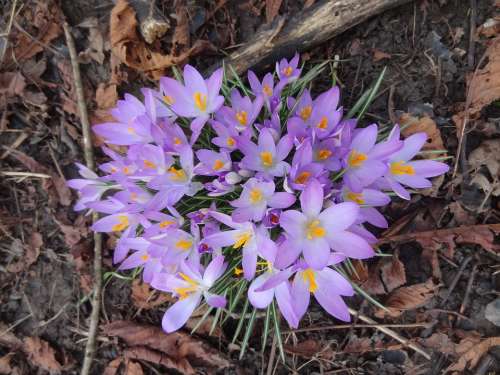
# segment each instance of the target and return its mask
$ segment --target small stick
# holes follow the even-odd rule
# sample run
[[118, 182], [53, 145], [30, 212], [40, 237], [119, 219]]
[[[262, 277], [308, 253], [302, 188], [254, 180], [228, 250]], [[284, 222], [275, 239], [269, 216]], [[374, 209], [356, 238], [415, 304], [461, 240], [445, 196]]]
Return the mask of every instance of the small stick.
[[47, 174], [39, 173], [25, 172], [9, 171], [0, 171], [0, 174], [7, 176], [20, 177], [28, 177], [43, 178], [48, 179], [53, 177]]
[[462, 263], [450, 286], [447, 293], [444, 298], [440, 305], [443, 306], [446, 302], [455, 288], [460, 278], [469, 262], [472, 260], [472, 256], [468, 256]]
[[327, 330], [348, 329], [352, 328], [354, 329], [367, 328], [378, 328], [382, 327], [391, 328], [428, 328], [433, 325], [430, 323], [411, 323], [409, 324], [355, 324], [357, 325], [348, 324], [330, 325], [318, 327], [314, 327], [299, 329], [292, 330], [282, 331], [283, 334], [290, 333], [298, 333], [318, 331]]
[[376, 328], [382, 332], [390, 336], [397, 341], [418, 353], [428, 360], [431, 360], [431, 356], [421, 348], [417, 345], [408, 341], [408, 340], [401, 336], [397, 333], [389, 328], [377, 324], [377, 322], [370, 318], [360, 313], [353, 309], [349, 308], [349, 313], [358, 317], [362, 321], [372, 325], [376, 325], [375, 329]]
[[[81, 371], [81, 375], [89, 375], [95, 351], [96, 345], [96, 339], [99, 320], [100, 304], [102, 289], [102, 241], [100, 233], [94, 232], [93, 238], [94, 240], [94, 288], [92, 302], [92, 311], [90, 319], [88, 338], [85, 349], [85, 355]], [[85, 161], [88, 168], [95, 171], [95, 165], [88, 115], [77, 56], [74, 40], [71, 34], [68, 23], [64, 21], [63, 25], [66, 41], [69, 51], [75, 84], [79, 112], [82, 128]], [[95, 212], [92, 216], [93, 223], [99, 218]]]
[[464, 314], [464, 312], [467, 306], [469, 300], [470, 294], [475, 277], [479, 264], [475, 263], [473, 267], [468, 281], [466, 290], [463, 301], [460, 308], [459, 312], [460, 314]]
[[270, 356], [266, 373], [266, 375], [271, 375], [273, 370], [273, 365], [275, 358], [277, 342], [277, 339], [276, 332], [273, 337], [271, 352]]

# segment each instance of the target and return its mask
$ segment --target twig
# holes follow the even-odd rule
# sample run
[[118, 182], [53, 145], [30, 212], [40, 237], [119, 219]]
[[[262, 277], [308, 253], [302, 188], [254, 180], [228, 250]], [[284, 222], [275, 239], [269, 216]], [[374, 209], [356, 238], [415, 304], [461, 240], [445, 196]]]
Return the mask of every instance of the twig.
[[449, 288], [443, 300], [440, 305], [443, 306], [445, 304], [455, 288], [460, 278], [469, 262], [472, 260], [472, 256], [468, 256], [462, 263]]
[[282, 331], [283, 334], [290, 333], [298, 333], [318, 331], [329, 330], [346, 329], [355, 328], [353, 329], [368, 328], [378, 328], [382, 327], [391, 328], [428, 328], [432, 326], [432, 323], [411, 323], [409, 324], [355, 324], [357, 325], [347, 324], [331, 325], [318, 327], [314, 327], [299, 329], [292, 330]]
[[0, 174], [7, 176], [18, 177], [30, 177], [41, 178], [48, 179], [53, 177], [51, 176], [46, 174], [40, 173], [27, 172], [9, 171], [0, 171]]
[[477, 262], [473, 267], [468, 281], [465, 294], [461, 305], [459, 310], [460, 314], [464, 314], [466, 308], [469, 300], [470, 294], [475, 277], [479, 265]]
[[471, 9], [470, 14], [470, 24], [469, 37], [468, 60], [468, 66], [471, 70], [474, 66], [475, 44], [476, 25], [477, 7], [477, 0], [470, 0], [470, 5]]
[[356, 315], [360, 320], [364, 322], [372, 325], [376, 325], [376, 328], [382, 332], [390, 336], [394, 339], [399, 342], [404, 346], [410, 348], [421, 355], [428, 360], [431, 360], [431, 356], [421, 348], [417, 345], [408, 341], [408, 340], [401, 336], [397, 333], [389, 328], [377, 324], [377, 322], [370, 318], [360, 313], [353, 309], [349, 308], [349, 313], [352, 315]]
[[[81, 375], [89, 375], [95, 351], [96, 345], [96, 339], [99, 320], [100, 304], [102, 288], [102, 241], [100, 233], [94, 232], [93, 238], [94, 240], [94, 288], [92, 302], [92, 312], [90, 317], [90, 321], [88, 338], [85, 349], [85, 355], [81, 371]], [[85, 161], [88, 168], [94, 170], [95, 166], [88, 115], [77, 56], [74, 40], [71, 34], [68, 23], [64, 21], [63, 25], [66, 41], [69, 51], [73, 73], [75, 84], [79, 112], [82, 128]], [[94, 223], [98, 217], [96, 213], [91, 216]]]
[[272, 373], [273, 365], [275, 357], [277, 344], [277, 339], [276, 332], [273, 337], [273, 339], [271, 349], [270, 356], [267, 368], [266, 375], [271, 375]]

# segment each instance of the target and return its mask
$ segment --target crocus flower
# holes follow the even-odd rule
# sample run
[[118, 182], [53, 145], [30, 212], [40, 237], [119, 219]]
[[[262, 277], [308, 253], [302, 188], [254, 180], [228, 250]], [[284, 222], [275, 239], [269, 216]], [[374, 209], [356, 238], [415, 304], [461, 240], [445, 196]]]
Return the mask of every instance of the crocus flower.
[[258, 222], [264, 217], [267, 207], [278, 208], [282, 209], [290, 207], [295, 201], [295, 196], [292, 194], [284, 192], [275, 192], [275, 186], [274, 182], [270, 181], [269, 182], [261, 181], [255, 178], [250, 178], [243, 186], [243, 190], [239, 198], [231, 202], [231, 205], [237, 208], [233, 211], [232, 218], [238, 222], [243, 222], [252, 220]]
[[231, 107], [224, 106], [218, 111], [217, 118], [218, 119], [239, 131], [239, 132], [244, 131], [250, 128], [261, 111], [263, 104], [263, 98], [259, 96], [253, 101], [248, 96], [242, 96], [236, 88], [231, 91]]
[[291, 138], [285, 135], [276, 146], [270, 129], [262, 129], [259, 135], [258, 142], [258, 146], [249, 141], [240, 137], [238, 140], [240, 148], [245, 155], [241, 162], [242, 167], [250, 170], [257, 171], [264, 177], [279, 177], [284, 175], [289, 168], [289, 164], [284, 161], [291, 149], [293, 145]]
[[160, 79], [162, 89], [164, 93], [164, 101], [176, 115], [192, 118], [196, 118], [191, 122], [192, 137], [191, 135], [191, 143], [195, 142], [199, 135], [210, 114], [216, 112], [222, 105], [225, 99], [219, 93], [222, 84], [223, 70], [219, 69], [212, 74], [209, 79], [205, 81], [198, 71], [192, 66], [187, 64], [184, 68], [184, 74], [183, 74], [185, 86], [172, 78], [164, 77]]
[[230, 216], [217, 212], [211, 212], [212, 217], [231, 228], [231, 230], [212, 234], [204, 238], [203, 242], [212, 247], [224, 247], [231, 246], [235, 249], [241, 248], [243, 255], [242, 263], [245, 279], [250, 280], [255, 276], [258, 255], [266, 260], [273, 260], [276, 255], [276, 245], [269, 237], [269, 233], [263, 226], [257, 227], [250, 222], [238, 223], [232, 220]]
[[289, 61], [284, 58], [276, 63], [276, 72], [280, 80], [280, 88], [287, 84], [295, 80], [299, 77], [301, 73], [301, 69], [298, 68], [299, 56], [297, 52], [293, 58]]
[[385, 173], [387, 169], [385, 161], [389, 156], [399, 150], [402, 146], [402, 142], [397, 139], [391, 139], [386, 142], [375, 144], [377, 138], [378, 128], [376, 124], [372, 124], [366, 128], [359, 130], [352, 140], [350, 150], [345, 158], [346, 170], [343, 178], [352, 190], [358, 190], [371, 184]]
[[236, 139], [239, 134], [236, 128], [229, 125], [225, 125], [217, 121], [212, 121], [211, 124], [212, 128], [216, 131], [217, 136], [212, 138], [212, 143], [222, 148], [227, 150], [232, 151], [237, 149], [237, 144]]
[[264, 77], [261, 83], [253, 71], [249, 70], [248, 73], [248, 81], [251, 87], [253, 92], [256, 97], [262, 97], [269, 111], [273, 111], [271, 104], [273, 98], [280, 96], [281, 91], [279, 87], [275, 87], [274, 78], [271, 73], [267, 73]]
[[295, 153], [289, 175], [286, 181], [288, 186], [295, 190], [303, 190], [306, 185], [308, 184], [311, 179], [319, 179], [320, 177], [325, 171], [322, 164], [313, 162], [313, 153], [311, 143], [307, 140], [305, 140], [297, 149]]
[[208, 265], [202, 276], [197, 266], [185, 262], [181, 263], [179, 272], [173, 276], [166, 273], [160, 273], [156, 275], [151, 284], [155, 288], [159, 290], [172, 293], [180, 299], [165, 312], [162, 321], [162, 326], [166, 333], [170, 333], [176, 331], [184, 325], [200, 303], [203, 296], [208, 304], [213, 307], [224, 307], [226, 303], [225, 297], [213, 294], [209, 290], [222, 275], [227, 267], [223, 256], [216, 256]]
[[280, 225], [286, 232], [288, 237], [280, 247], [276, 261], [277, 267], [286, 267], [297, 259], [302, 252], [308, 266], [318, 270], [323, 269], [327, 264], [330, 257], [330, 248], [349, 257], [363, 259], [373, 256], [373, 250], [365, 240], [347, 230], [356, 221], [359, 211], [359, 205], [349, 202], [334, 204], [322, 211], [324, 194], [321, 186], [317, 180], [312, 180], [300, 194], [301, 211], [289, 210], [282, 213], [280, 219]]
[[353, 202], [362, 205], [376, 207], [384, 206], [390, 203], [390, 197], [386, 194], [376, 189], [365, 188], [358, 192], [354, 192], [350, 190], [346, 185], [342, 190], [341, 196], [343, 201], [348, 202]]
[[[388, 169], [384, 176], [384, 180], [397, 195], [404, 199], [410, 200], [410, 194], [402, 185], [417, 189], [418, 188], [428, 188], [433, 185], [428, 179], [445, 173], [449, 170], [449, 166], [444, 163], [431, 160], [412, 160], [421, 149], [428, 137], [424, 132], [411, 135], [403, 141], [403, 147], [397, 152], [391, 155], [388, 161]], [[399, 140], [399, 127], [395, 126], [390, 136], [390, 140]]]
[[218, 176], [225, 172], [231, 171], [232, 166], [232, 162], [230, 157], [227, 152], [217, 152], [210, 150], [206, 149], [202, 149], [196, 152], [196, 157], [200, 160], [200, 164], [196, 166], [194, 172], [197, 174], [209, 176]]

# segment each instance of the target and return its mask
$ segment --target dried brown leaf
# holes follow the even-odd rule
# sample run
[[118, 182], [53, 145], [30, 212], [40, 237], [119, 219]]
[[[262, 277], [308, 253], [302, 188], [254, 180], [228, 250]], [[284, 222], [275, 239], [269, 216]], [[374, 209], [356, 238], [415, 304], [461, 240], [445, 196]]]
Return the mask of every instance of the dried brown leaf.
[[172, 359], [162, 353], [143, 346], [137, 346], [135, 347], [129, 348], [124, 351], [124, 355], [126, 358], [146, 361], [164, 366], [168, 369], [172, 369], [186, 375], [197, 374], [193, 368], [190, 364], [189, 361], [184, 358], [178, 359], [179, 360]]
[[109, 362], [104, 371], [103, 375], [116, 375], [123, 361], [123, 358], [119, 357]]
[[384, 283], [385, 289], [389, 292], [405, 284], [406, 284], [406, 276], [404, 264], [400, 261], [397, 253], [388, 260], [385, 261], [381, 268], [381, 278]]
[[284, 350], [289, 353], [292, 354], [307, 358], [318, 357], [325, 359], [330, 359], [334, 357], [335, 353], [330, 347], [327, 343], [317, 340], [309, 339], [298, 343], [295, 345], [284, 344]]
[[11, 375], [16, 371], [13, 367], [12, 369], [10, 362], [14, 353], [10, 353], [0, 357], [0, 374]]
[[88, 30], [88, 46], [86, 50], [79, 53], [79, 59], [83, 61], [89, 63], [91, 58], [100, 64], [103, 64], [105, 56], [104, 53], [104, 38], [99, 28], [99, 23], [97, 17], [89, 17], [77, 26]]
[[130, 346], [144, 346], [160, 352], [175, 360], [186, 359], [194, 365], [200, 364], [205, 366], [217, 368], [225, 368], [231, 366], [231, 362], [221, 353], [211, 347], [201, 340], [181, 331], [167, 334], [159, 327], [146, 325], [142, 325], [127, 321], [116, 321], [103, 327], [105, 333], [109, 336], [116, 336], [121, 338]]
[[36, 262], [40, 253], [40, 249], [43, 245], [43, 239], [41, 234], [37, 232], [32, 232], [29, 240], [27, 244], [23, 246], [24, 253], [19, 261], [12, 263], [7, 267], [8, 272], [17, 273], [28, 269], [30, 265]]
[[130, 360], [129, 359], [126, 363], [124, 373], [124, 375], [143, 375], [144, 373], [140, 364], [137, 362]]
[[456, 350], [458, 356], [458, 360], [447, 368], [444, 372], [458, 371], [462, 372], [466, 369], [474, 369], [481, 357], [489, 351], [489, 349], [495, 346], [500, 346], [500, 337], [493, 337], [482, 340], [478, 343], [475, 338], [465, 338], [457, 345]]
[[176, 25], [174, 29], [174, 34], [172, 40], [172, 44], [176, 47], [186, 47], [190, 45], [190, 35], [189, 24], [188, 11], [185, 0], [175, 0]]
[[26, 86], [26, 81], [22, 74], [18, 71], [16, 72], [6, 72], [0, 74], [0, 95], [5, 95], [9, 97], [17, 95], [21, 95], [23, 93]]
[[115, 106], [118, 99], [117, 86], [116, 84], [110, 84], [100, 83], [96, 91], [95, 100], [98, 108], [103, 110], [107, 110]]
[[382, 318], [388, 316], [395, 318], [400, 316], [405, 310], [411, 310], [423, 306], [434, 296], [438, 286], [433, 283], [431, 278], [427, 282], [399, 288], [392, 292], [383, 305], [389, 310], [388, 312], [380, 308], [375, 314], [378, 318]]
[[137, 308], [148, 310], [168, 302], [172, 302], [172, 298], [169, 294], [165, 293], [159, 293], [153, 289], [147, 284], [140, 281], [141, 280], [135, 279], [132, 284], [132, 293], [131, 297], [134, 304]]
[[282, 4], [282, 0], [266, 0], [266, 22], [269, 23], [273, 21], [278, 14], [280, 8]]
[[28, 337], [24, 339], [23, 351], [27, 356], [30, 363], [34, 366], [50, 372], [50, 373], [55, 374], [61, 373], [62, 369], [62, 365], [58, 362], [55, 356], [55, 351], [49, 344], [49, 343], [37, 337]]
[[384, 59], [389, 59], [393, 56], [390, 54], [385, 52], [374, 48], [373, 50], [372, 48], [373, 56], [373, 61], [376, 62], [380, 61]]
[[483, 166], [487, 166], [486, 167], [493, 178], [500, 176], [500, 139], [490, 139], [482, 142], [480, 146], [479, 146], [470, 153], [468, 160], [470, 167], [477, 171]]
[[[419, 117], [415, 117], [408, 113], [403, 113], [400, 117], [398, 121], [402, 128], [401, 132], [404, 138], [419, 132], [425, 132], [428, 136], [427, 143], [423, 145], [423, 150], [446, 150], [439, 130], [434, 120], [427, 116]], [[435, 154], [428, 157], [432, 158], [436, 157]]]

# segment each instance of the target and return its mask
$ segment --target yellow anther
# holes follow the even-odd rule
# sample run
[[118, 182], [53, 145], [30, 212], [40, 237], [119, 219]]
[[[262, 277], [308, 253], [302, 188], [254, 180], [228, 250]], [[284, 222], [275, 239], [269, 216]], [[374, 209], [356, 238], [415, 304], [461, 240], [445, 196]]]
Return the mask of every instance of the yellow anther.
[[144, 163], [144, 167], [147, 168], [153, 169], [157, 168], [156, 164], [155, 163], [148, 160], [144, 160], [143, 163]]
[[317, 128], [324, 130], [327, 128], [328, 124], [328, 118], [325, 116], [323, 116], [317, 126]]
[[247, 125], [248, 117], [247, 112], [245, 111], [240, 111], [236, 112], [235, 116], [237, 120], [240, 124], [244, 126]]
[[141, 256], [140, 259], [145, 262], [149, 259], [149, 255], [147, 254], [145, 254]]
[[134, 128], [130, 126], [127, 128], [127, 132], [130, 134], [136, 134], [136, 132]]
[[183, 169], [176, 169], [175, 167], [171, 167], [168, 171], [170, 174], [170, 179], [174, 181], [181, 181], [186, 179], [187, 177]]
[[318, 285], [315, 279], [315, 272], [311, 269], [309, 268], [302, 272], [302, 274], [303, 280], [309, 284], [309, 290], [312, 294], [313, 293], [317, 290]]
[[288, 77], [292, 74], [293, 70], [294, 69], [290, 66], [287, 67], [282, 70], [282, 72], [286, 77]]
[[325, 228], [321, 226], [321, 222], [318, 220], [312, 220], [307, 226], [306, 232], [306, 236], [308, 240], [312, 240], [316, 238], [320, 238], [324, 237], [326, 233]]
[[239, 275], [243, 274], [243, 270], [240, 268], [236, 267], [234, 270], [234, 275], [237, 276], [241, 276]]
[[295, 183], [300, 184], [306, 184], [311, 175], [311, 173], [307, 171], [303, 171], [296, 177], [295, 182]]
[[361, 193], [348, 192], [345, 196], [347, 200], [354, 202], [361, 205], [365, 203], [365, 201], [363, 198], [363, 194]]
[[170, 105], [174, 104], [174, 98], [172, 96], [168, 95], [164, 95], [163, 97], [163, 101], [168, 105]]
[[273, 163], [273, 157], [271, 153], [272, 152], [265, 151], [260, 153], [260, 157], [262, 165], [266, 167], [271, 167]]
[[251, 238], [252, 237], [252, 233], [250, 232], [243, 232], [245, 233], [238, 234], [235, 239], [235, 242], [232, 247], [236, 249], [246, 245], [246, 244]]
[[265, 84], [262, 89], [265, 95], [266, 94], [268, 96], [272, 96], [273, 92], [272, 88], [269, 85]]
[[127, 167], [125, 167], [122, 169], [123, 173], [127, 175], [131, 173], [130, 168], [126, 166]]
[[416, 173], [415, 172], [414, 168], [410, 165], [405, 165], [403, 161], [398, 161], [400, 162], [395, 162], [391, 163], [390, 168], [391, 173], [395, 175], [413, 175]]
[[227, 146], [232, 147], [234, 146], [236, 142], [235, 142], [234, 138], [230, 137], [228, 137], [226, 141]]
[[181, 272], [178, 275], [185, 281], [189, 284], [188, 286], [184, 287], [175, 288], [174, 291], [179, 295], [179, 299], [181, 300], [187, 298], [191, 293], [195, 292], [198, 288], [198, 283], [192, 279], [187, 275]]
[[118, 218], [118, 223], [112, 226], [112, 231], [122, 231], [128, 227], [129, 225], [129, 221], [128, 216], [124, 215], [119, 215]]
[[254, 188], [250, 190], [249, 197], [250, 201], [252, 204], [256, 204], [262, 201], [263, 197], [262, 191], [258, 188]]
[[174, 221], [166, 220], [164, 221], [163, 221], [159, 223], [159, 227], [162, 229], [166, 228], [176, 223]]
[[299, 115], [302, 119], [303, 121], [307, 121], [310, 117], [312, 112], [312, 107], [311, 105], [307, 105], [300, 110]]
[[356, 150], [352, 150], [348, 158], [348, 165], [351, 167], [360, 167], [367, 159], [368, 158], [366, 154], [362, 153], [358, 153]]
[[176, 248], [183, 250], [181, 251], [186, 251], [190, 249], [191, 248], [193, 243], [192, 242], [191, 240], [182, 239], [178, 241], [177, 241], [176, 245], [175, 243]]
[[214, 163], [213, 168], [216, 172], [217, 171], [223, 168], [224, 166], [224, 162], [219, 159], [216, 159]]
[[115, 167], [111, 167], [110, 171], [111, 169], [111, 173], [115, 173], [119, 170]]
[[137, 200], [138, 196], [139, 195], [135, 192], [131, 192], [130, 196], [130, 200], [135, 201]]
[[173, 140], [175, 145], [179, 145], [183, 142], [182, 141], [180, 138], [176, 137], [175, 136]]
[[203, 94], [199, 92], [195, 92], [193, 95], [194, 103], [197, 108], [202, 112], [205, 112], [207, 108], [207, 95]]
[[331, 151], [327, 149], [321, 149], [320, 151], [319, 149], [317, 156], [319, 160], [325, 160], [329, 158], [332, 154], [332, 151]]

